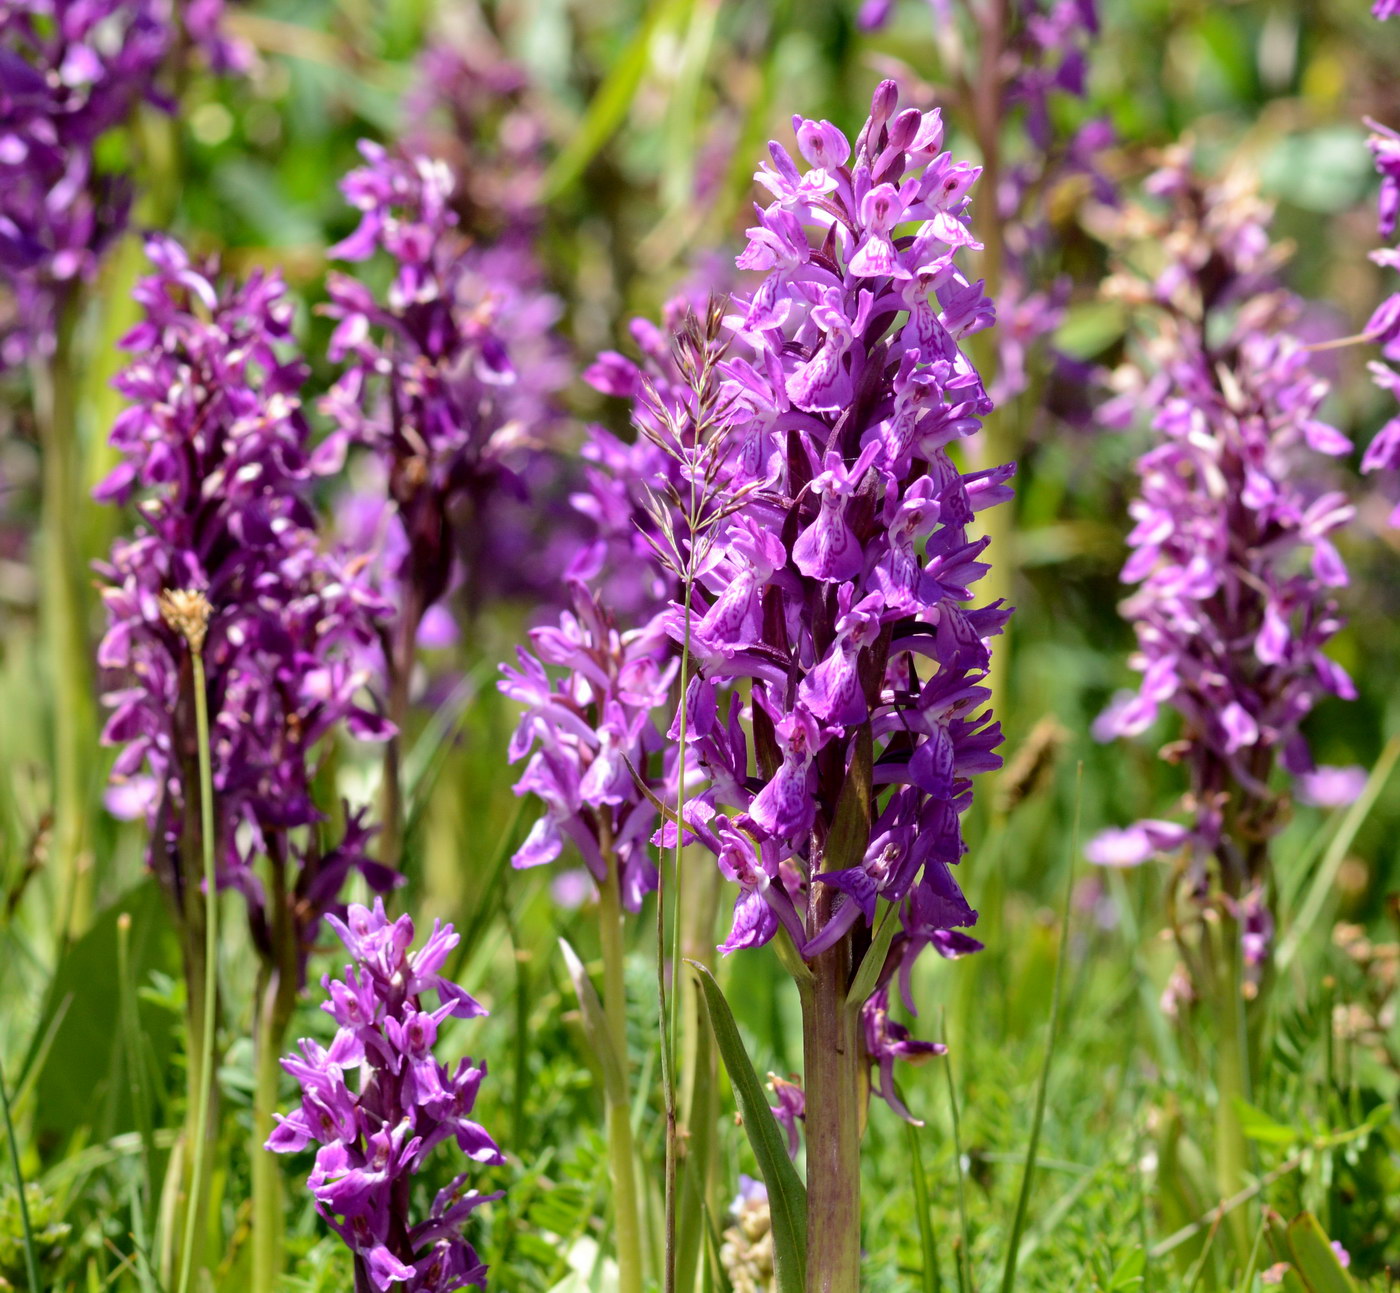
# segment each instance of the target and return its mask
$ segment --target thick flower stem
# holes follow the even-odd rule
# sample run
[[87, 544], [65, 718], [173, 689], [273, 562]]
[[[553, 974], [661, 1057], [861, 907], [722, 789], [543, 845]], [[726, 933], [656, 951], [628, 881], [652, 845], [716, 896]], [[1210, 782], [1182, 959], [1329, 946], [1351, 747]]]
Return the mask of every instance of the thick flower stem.
[[864, 1080], [857, 1011], [845, 1002], [851, 978], [850, 935], [809, 964], [814, 976], [802, 989], [807, 1160], [807, 1293], [855, 1293], [860, 1287], [860, 1128]]
[[615, 854], [605, 847], [609, 873], [600, 889], [600, 934], [604, 972], [603, 1006], [611, 1044], [617, 1057], [620, 1080], [608, 1091], [606, 1112], [608, 1149], [612, 1178], [616, 1236], [616, 1254], [619, 1270], [618, 1293], [640, 1293], [643, 1287], [641, 1233], [633, 1138], [631, 1129], [626, 1026], [626, 1006], [621, 899]]

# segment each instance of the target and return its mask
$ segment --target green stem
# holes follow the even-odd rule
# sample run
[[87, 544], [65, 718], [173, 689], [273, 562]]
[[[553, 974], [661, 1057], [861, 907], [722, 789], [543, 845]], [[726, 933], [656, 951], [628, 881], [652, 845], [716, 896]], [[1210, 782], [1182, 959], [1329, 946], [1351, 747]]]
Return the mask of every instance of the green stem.
[[380, 830], [378, 856], [382, 864], [401, 870], [405, 808], [403, 800], [402, 767], [404, 744], [403, 728], [408, 710], [410, 672], [413, 658], [411, 648], [404, 660], [400, 651], [395, 651], [392, 665], [387, 714], [396, 731], [385, 743], [383, 761], [380, 808]]
[[76, 303], [71, 297], [59, 303], [55, 349], [48, 363], [37, 365], [34, 378], [35, 410], [42, 451], [42, 547], [41, 616], [49, 657], [54, 777], [53, 855], [60, 879], [63, 928], [71, 938], [81, 934], [91, 919], [93, 871], [84, 856], [87, 750], [93, 727], [89, 657], [80, 558], [75, 540], [74, 516], [78, 513], [74, 457], [77, 444], [75, 386], [72, 358]]
[[603, 840], [609, 873], [600, 888], [600, 934], [604, 971], [603, 1009], [621, 1077], [618, 1089], [610, 1091], [607, 1100], [607, 1140], [612, 1176], [619, 1275], [619, 1293], [640, 1293], [643, 1287], [640, 1215], [630, 1114], [622, 912], [616, 857], [607, 839]]
[[[1212, 957], [1212, 985], [1217, 1028], [1216, 1179], [1220, 1198], [1230, 1199], [1246, 1188], [1249, 1163], [1248, 1148], [1240, 1122], [1238, 1102], [1250, 1100], [1250, 1089], [1238, 919], [1222, 909], [1219, 920], [1209, 926]], [[1229, 1223], [1237, 1254], [1243, 1259], [1250, 1247], [1251, 1234], [1247, 1209], [1241, 1208], [1230, 1213]]]
[[254, 1042], [254, 1087], [251, 1140], [249, 1147], [251, 1167], [251, 1287], [254, 1293], [274, 1293], [283, 1269], [283, 1194], [279, 1160], [263, 1147], [274, 1128], [281, 1072], [280, 1055], [294, 1005], [294, 988], [288, 991], [286, 976], [275, 969], [261, 974]]
[[[204, 934], [202, 998], [200, 1008], [198, 1084], [191, 1182], [185, 1213], [178, 1293], [189, 1293], [200, 1226], [206, 1220], [204, 1216], [208, 1183], [206, 1167], [213, 1078], [217, 982], [217, 884], [214, 853], [213, 793], [207, 691], [202, 651], [191, 642], [200, 787], [201, 840], [204, 888]], [[191, 982], [192, 1006], [195, 984]]]
[[[664, 1228], [663, 1293], [677, 1293], [679, 1196], [677, 1185], [679, 1168], [679, 1123], [675, 1067], [677, 1033], [679, 950], [679, 885], [684, 847], [685, 765], [688, 734], [688, 696], [694, 578], [688, 567], [684, 579], [684, 628], [679, 675], [677, 806], [676, 810], [676, 843], [669, 876], [663, 855], [657, 906], [657, 967], [661, 1033], [661, 1065], [666, 1124], [663, 1192]], [[695, 480], [691, 477], [690, 534], [695, 535], [700, 503]], [[669, 895], [672, 904], [670, 958], [671, 980], [667, 986], [667, 926], [665, 902]]]
[[39, 1281], [37, 1262], [25, 1191], [25, 1184], [22, 1172], [17, 1141], [13, 1125], [10, 1103], [2, 1066], [0, 1066], [0, 1106], [3, 1110], [5, 1128], [11, 1166], [16, 1188], [22, 1232], [27, 1280], [34, 1293], [42, 1293], [42, 1287]]
[[[682, 1088], [679, 1097], [684, 1149], [678, 1164], [679, 1188], [677, 1207], [675, 1270], [678, 1289], [694, 1289], [708, 1222], [706, 1216], [719, 1214], [721, 1203], [714, 1196], [714, 1153], [719, 1115], [717, 1058], [701, 992], [693, 976], [681, 980], [679, 1002]], [[680, 873], [683, 959], [709, 965], [714, 951], [714, 928], [718, 912], [720, 872], [713, 865], [685, 868]]]
[[851, 979], [852, 949], [849, 935], [811, 962], [812, 979], [801, 987], [804, 1048], [804, 1071], [807, 1117], [807, 1293], [853, 1293], [860, 1288], [860, 1127], [864, 1077], [857, 1008], [846, 1004]]

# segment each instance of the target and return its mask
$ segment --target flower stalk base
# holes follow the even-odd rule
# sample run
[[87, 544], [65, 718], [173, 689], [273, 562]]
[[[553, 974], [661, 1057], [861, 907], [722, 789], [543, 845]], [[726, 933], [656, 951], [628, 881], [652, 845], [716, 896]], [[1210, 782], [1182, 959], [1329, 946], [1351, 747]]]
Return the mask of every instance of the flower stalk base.
[[810, 963], [813, 977], [802, 989], [807, 1158], [807, 1293], [855, 1293], [860, 1287], [860, 1162], [861, 1114], [866, 1080], [859, 1033], [859, 1012], [845, 1001], [851, 978], [851, 944], [849, 935]]

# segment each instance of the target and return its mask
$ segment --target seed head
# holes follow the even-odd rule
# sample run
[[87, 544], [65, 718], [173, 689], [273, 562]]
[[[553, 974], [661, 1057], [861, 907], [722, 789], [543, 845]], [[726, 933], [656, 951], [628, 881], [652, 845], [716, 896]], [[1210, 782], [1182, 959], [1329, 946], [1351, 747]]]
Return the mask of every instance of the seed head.
[[167, 625], [184, 637], [193, 653], [201, 653], [207, 634], [208, 623], [212, 613], [212, 606], [201, 591], [184, 589], [163, 591], [159, 597], [161, 613]]

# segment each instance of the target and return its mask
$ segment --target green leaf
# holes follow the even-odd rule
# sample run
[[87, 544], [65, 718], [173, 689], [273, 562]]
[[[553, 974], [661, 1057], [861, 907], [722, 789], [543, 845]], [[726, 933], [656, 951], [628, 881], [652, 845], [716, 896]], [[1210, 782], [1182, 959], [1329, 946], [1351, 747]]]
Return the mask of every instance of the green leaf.
[[1288, 967], [1305, 938], [1322, 916], [1329, 903], [1335, 900], [1337, 876], [1357, 833], [1363, 825], [1400, 758], [1400, 735], [1388, 741], [1376, 763], [1361, 794], [1347, 809], [1337, 833], [1330, 843], [1301, 907], [1291, 918], [1289, 932], [1280, 943], [1276, 960], [1279, 975]]
[[[76, 1127], [91, 1127], [104, 1139], [120, 1131], [139, 1130], [141, 1121], [128, 1083], [122, 1080], [121, 986], [118, 966], [118, 922], [123, 913], [131, 915], [128, 966], [137, 988], [155, 971], [178, 973], [178, 959], [166, 906], [157, 882], [151, 876], [127, 892], [98, 916], [86, 933], [66, 950], [51, 980], [42, 1013], [44, 1020], [63, 1014], [45, 1054], [36, 1040], [30, 1059], [36, 1088], [33, 1136], [66, 1139]], [[174, 1048], [174, 1015], [139, 996], [136, 1019], [153, 1074], [169, 1074]], [[148, 1094], [158, 1104], [160, 1090]]]
[[864, 955], [847, 995], [846, 1001], [849, 1007], [856, 1008], [864, 1004], [874, 990], [894, 936], [901, 926], [896, 905], [887, 904], [886, 912], [874, 939]]
[[585, 1036], [601, 1067], [607, 1101], [613, 1105], [626, 1105], [626, 1091], [620, 1059], [612, 1043], [603, 1008], [585, 967], [568, 941], [561, 936], [558, 940], [580, 1008]]
[[711, 972], [698, 962], [687, 960], [697, 977], [720, 1055], [730, 1079], [748, 1138], [768, 1191], [773, 1238], [777, 1293], [803, 1293], [805, 1282], [806, 1224], [806, 1189], [788, 1157], [781, 1133], [750, 1061], [729, 1006]]
[[1065, 969], [1070, 939], [1075, 861], [1079, 854], [1079, 836], [1083, 791], [1083, 763], [1077, 770], [1075, 805], [1060, 922], [1060, 930], [1045, 1051], [1038, 1083], [1030, 1135], [1017, 1203], [1008, 1244], [1001, 1287], [1003, 1293], [1011, 1293], [1014, 1288], [1021, 1236], [1026, 1221], [1045, 1112], [1049, 1079], [1058, 1039]]
[[909, 1122], [906, 1127], [909, 1146], [918, 1225], [920, 1236], [922, 1293], [942, 1293], [942, 1280], [931, 1216], [929, 1195], [919, 1139], [920, 1128]]
[[1247, 1139], [1262, 1143], [1281, 1145], [1292, 1144], [1303, 1136], [1299, 1131], [1279, 1123], [1266, 1113], [1243, 1099], [1236, 1098], [1234, 1102], [1241, 1131]]
[[1312, 1215], [1304, 1212], [1287, 1226], [1287, 1241], [1298, 1271], [1310, 1293], [1356, 1293], [1356, 1286], [1341, 1264], [1324, 1231]]

